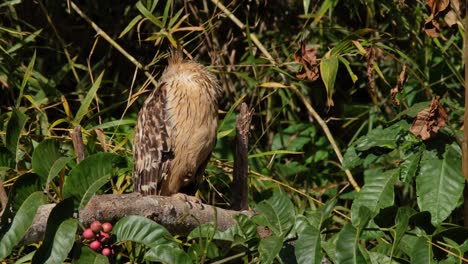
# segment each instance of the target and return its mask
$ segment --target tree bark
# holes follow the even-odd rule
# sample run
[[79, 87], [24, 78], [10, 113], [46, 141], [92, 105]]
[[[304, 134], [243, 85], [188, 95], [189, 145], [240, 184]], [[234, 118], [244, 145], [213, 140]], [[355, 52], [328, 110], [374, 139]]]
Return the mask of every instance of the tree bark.
[[236, 123], [236, 129], [235, 152], [233, 175], [232, 192], [232, 210], [248, 210], [248, 184], [247, 180], [248, 168], [248, 141], [251, 121], [253, 110], [249, 110], [248, 105], [242, 102], [239, 116], [238, 116]]
[[[143, 196], [137, 193], [119, 195], [111, 194], [94, 196], [87, 205], [86, 207], [79, 211], [79, 221], [85, 226], [89, 226], [92, 221], [96, 220], [114, 223], [123, 217], [129, 215], [137, 215], [146, 217], [164, 226], [174, 235], [180, 235], [184, 236], [188, 235], [190, 231], [201, 224], [210, 223], [214, 223], [216, 217], [217, 229], [223, 231], [235, 224], [234, 216], [240, 214], [252, 216], [254, 212], [248, 211], [238, 212], [224, 209], [209, 205], [189, 202], [183, 199], [179, 196]], [[29, 244], [43, 240], [48, 217], [55, 204], [48, 204], [40, 207], [35, 217], [33, 224], [23, 239], [22, 244]]]

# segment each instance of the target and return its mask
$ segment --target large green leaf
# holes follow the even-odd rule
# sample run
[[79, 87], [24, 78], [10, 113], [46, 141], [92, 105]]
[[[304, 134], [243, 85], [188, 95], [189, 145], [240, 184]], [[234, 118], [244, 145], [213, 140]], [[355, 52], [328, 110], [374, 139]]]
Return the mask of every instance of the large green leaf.
[[108, 264], [109, 262], [108, 258], [99, 253], [96, 252], [91, 250], [88, 246], [82, 246], [81, 251], [78, 259], [75, 259], [71, 262], [74, 264]]
[[166, 244], [162, 244], [152, 248], [145, 254], [144, 259], [150, 261], [155, 262], [159, 262], [171, 264], [188, 264], [193, 263], [189, 255], [181, 249]]
[[143, 244], [149, 247], [155, 247], [162, 244], [171, 244], [177, 247], [176, 243], [169, 240], [172, 236], [166, 228], [159, 224], [151, 220], [141, 216], [126, 216], [118, 221], [113, 228], [112, 232], [116, 237], [117, 242], [128, 241], [132, 241]]
[[35, 149], [33, 153], [32, 160], [32, 168], [37, 174], [41, 176], [42, 181], [46, 186], [53, 178], [57, 176], [60, 171], [73, 157], [64, 157], [59, 149], [59, 145], [57, 141], [53, 139], [46, 139], [39, 144]]
[[441, 156], [436, 149], [427, 150], [423, 153], [420, 164], [420, 169], [416, 179], [417, 201], [421, 211], [429, 211], [431, 215], [431, 221], [434, 226], [437, 226], [447, 218], [456, 207], [463, 191], [465, 181], [461, 169], [461, 155], [457, 146], [453, 145], [446, 145], [444, 153]]
[[8, 149], [4, 147], [0, 147], [0, 179], [5, 179], [5, 178], [9, 171], [15, 168], [15, 157]]
[[321, 242], [320, 231], [315, 227], [311, 225], [306, 221], [300, 221], [297, 232], [298, 234], [298, 239], [295, 245], [295, 254], [298, 263], [302, 263], [306, 264], [311, 263], [321, 263], [322, 259], [321, 246]]
[[98, 190], [106, 183], [113, 174], [116, 164], [123, 160], [123, 158], [113, 153], [98, 153], [91, 155], [86, 158], [70, 171], [70, 175], [66, 177], [63, 192], [64, 198], [73, 197], [76, 206], [80, 209], [84, 207], [94, 194]]
[[51, 264], [58, 263], [62, 263], [67, 257], [72, 248], [75, 241], [75, 237], [78, 226], [78, 219], [67, 219], [59, 225], [59, 226], [54, 237], [53, 245], [51, 249], [50, 255], [48, 256], [47, 260], [43, 261], [41, 259], [40, 263]]
[[324, 83], [327, 93], [328, 105], [333, 105], [332, 96], [333, 96], [334, 86], [335, 83], [338, 70], [339, 61], [338, 56], [334, 55], [329, 55], [332, 53], [328, 52], [322, 59], [320, 63], [320, 71], [323, 83]]
[[33, 173], [26, 173], [28, 174], [21, 175], [15, 182], [9, 194], [9, 197], [6, 209], [1, 217], [0, 230], [0, 236], [5, 233], [9, 226], [15, 214], [23, 204], [26, 199], [32, 194], [38, 191], [41, 191], [40, 179], [38, 175]]
[[283, 239], [281, 237], [274, 235], [272, 235], [268, 237], [261, 240], [258, 247], [258, 251], [260, 256], [261, 263], [272, 263], [273, 261], [278, 255], [282, 247], [283, 243]]
[[279, 191], [275, 191], [269, 199], [262, 201], [255, 206], [256, 210], [262, 214], [263, 219], [268, 227], [277, 235], [283, 237], [287, 234], [294, 224], [295, 222], [295, 212], [294, 207], [292, 203], [288, 197], [286, 193]]
[[12, 249], [18, 244], [26, 232], [32, 224], [37, 211], [39, 207], [47, 202], [46, 196], [42, 192], [38, 191], [31, 194], [26, 198], [19, 208], [16, 214], [11, 222], [11, 224], [3, 226], [2, 222], [2, 229], [8, 227], [10, 228], [7, 230], [2, 230], [2, 234], [0, 238], [0, 259], [4, 259], [10, 254]]
[[27, 115], [26, 115], [18, 109], [14, 108], [11, 114], [10, 120], [8, 121], [6, 133], [6, 146], [11, 153], [15, 155], [16, 162], [20, 161], [19, 160], [18, 155], [18, 145], [21, 133], [28, 119]]
[[104, 73], [105, 72], [102, 72], [95, 81], [90, 89], [81, 103], [80, 107], [77, 112], [73, 121], [74, 125], [79, 125], [82, 119], [89, 111], [89, 107], [92, 101], [95, 97], [98, 89], [99, 89]]
[[434, 262], [432, 256], [432, 247], [428, 240], [428, 238], [424, 237], [419, 237], [414, 245], [411, 257], [411, 263], [414, 264], [429, 264]]
[[364, 151], [374, 147], [377, 147], [393, 149], [397, 147], [397, 143], [399, 134], [405, 131], [409, 131], [409, 123], [403, 120], [402, 120], [389, 127], [385, 128], [376, 128], [371, 131], [365, 136], [361, 137], [353, 143], [354, 148], [359, 151]]
[[73, 218], [74, 211], [72, 198], [68, 198], [57, 204], [52, 210], [47, 221], [43, 244], [38, 249], [32, 260], [32, 264], [39, 263], [63, 263], [71, 249], [75, 241], [75, 237], [78, 225], [78, 221]]
[[374, 216], [378, 213], [380, 209], [390, 206], [394, 204], [394, 186], [399, 174], [399, 169], [393, 169], [384, 172], [377, 170], [371, 170], [366, 172], [366, 182], [362, 188], [361, 192], [358, 193], [357, 197], [354, 201], [351, 208], [352, 221], [354, 225], [358, 221], [359, 209], [362, 206], [368, 207]]
[[336, 253], [337, 263], [344, 264], [355, 264], [368, 263], [364, 257], [359, 247], [359, 238], [360, 234], [357, 229], [350, 224], [346, 224], [340, 232], [337, 240], [336, 247]]

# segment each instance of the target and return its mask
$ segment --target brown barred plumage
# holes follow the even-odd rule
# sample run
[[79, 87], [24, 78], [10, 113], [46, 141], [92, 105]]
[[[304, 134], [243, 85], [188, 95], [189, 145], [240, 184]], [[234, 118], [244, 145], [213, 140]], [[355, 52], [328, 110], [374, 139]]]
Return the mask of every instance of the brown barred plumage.
[[217, 112], [218, 108], [217, 99], [222, 91], [214, 75], [201, 65], [193, 61], [184, 60], [175, 52], [169, 60], [169, 64], [162, 76], [158, 87], [148, 97], [139, 113], [135, 130], [133, 146], [134, 160], [134, 189], [144, 195], [170, 195], [181, 192], [187, 193], [194, 190], [198, 182], [201, 178], [216, 142], [216, 137], [218, 122]]

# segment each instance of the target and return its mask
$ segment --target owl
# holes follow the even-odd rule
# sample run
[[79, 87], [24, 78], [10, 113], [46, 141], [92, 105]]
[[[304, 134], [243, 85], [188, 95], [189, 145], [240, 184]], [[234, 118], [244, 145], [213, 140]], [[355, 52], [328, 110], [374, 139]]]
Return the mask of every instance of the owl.
[[144, 195], [160, 195], [167, 196], [179, 193], [192, 194], [196, 191], [197, 185], [201, 180], [212, 151], [216, 143], [218, 122], [218, 99], [221, 93], [221, 88], [214, 75], [203, 66], [195, 61], [183, 59], [181, 53], [173, 52], [168, 61], [168, 65], [162, 75], [157, 88], [153, 90], [145, 101], [138, 115], [133, 144], [134, 174], [134, 190]]

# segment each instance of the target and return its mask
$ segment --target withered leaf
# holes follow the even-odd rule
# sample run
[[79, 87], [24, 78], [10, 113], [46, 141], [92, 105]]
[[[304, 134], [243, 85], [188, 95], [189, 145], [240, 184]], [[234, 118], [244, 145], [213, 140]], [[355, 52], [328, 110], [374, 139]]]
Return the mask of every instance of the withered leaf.
[[455, 11], [454, 10], [450, 10], [444, 17], [444, 19], [448, 26], [451, 27], [454, 25], [456, 25], [458, 21], [458, 17]]
[[302, 42], [300, 47], [295, 53], [295, 61], [301, 63], [302, 67], [300, 71], [296, 73], [296, 77], [302, 79], [307, 79], [313, 81], [317, 80], [319, 77], [319, 65], [316, 60], [317, 50], [313, 48], [308, 48], [306, 43]]
[[366, 55], [367, 59], [367, 69], [368, 85], [367, 83], [368, 92], [374, 102], [376, 101], [375, 84], [374, 67], [374, 63], [376, 56], [376, 49], [372, 47], [371, 46], [368, 50]]
[[431, 10], [431, 12], [433, 15], [437, 15], [438, 13], [443, 11], [449, 6], [450, 2], [449, 0], [428, 0], [426, 1]]
[[433, 38], [437, 38], [440, 34], [440, 28], [439, 23], [435, 20], [433, 15], [432, 15], [427, 19], [426, 20], [424, 26], [424, 30], [428, 36], [432, 37]]
[[401, 90], [403, 86], [407, 79], [406, 72], [406, 66], [407, 65], [403, 64], [401, 73], [400, 73], [396, 86], [389, 92], [391, 92], [391, 96], [392, 104], [396, 105], [400, 105], [400, 101], [396, 98], [396, 96]]
[[439, 130], [445, 126], [448, 117], [444, 109], [439, 102], [439, 96], [437, 96], [432, 99], [430, 106], [419, 112], [416, 117], [409, 131], [416, 136], [421, 138], [422, 140], [426, 140], [434, 136]]

